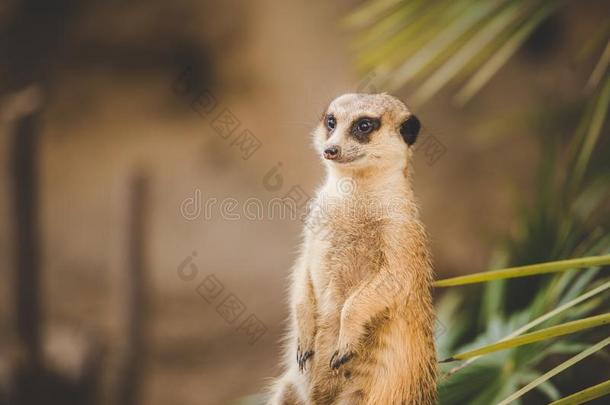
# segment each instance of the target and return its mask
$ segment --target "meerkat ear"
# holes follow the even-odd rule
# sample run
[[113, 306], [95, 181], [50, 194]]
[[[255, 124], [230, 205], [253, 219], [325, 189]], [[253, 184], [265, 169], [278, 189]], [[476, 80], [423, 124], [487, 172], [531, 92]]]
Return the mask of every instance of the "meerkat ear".
[[407, 145], [411, 146], [416, 142], [418, 134], [421, 128], [421, 124], [419, 120], [416, 116], [412, 114], [409, 118], [402, 123], [400, 127], [400, 133]]

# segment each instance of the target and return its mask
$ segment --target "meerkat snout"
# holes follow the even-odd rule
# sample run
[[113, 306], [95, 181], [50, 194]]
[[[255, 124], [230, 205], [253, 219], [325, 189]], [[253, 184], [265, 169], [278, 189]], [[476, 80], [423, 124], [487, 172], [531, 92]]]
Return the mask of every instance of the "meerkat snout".
[[328, 160], [335, 160], [340, 159], [341, 155], [341, 148], [337, 145], [329, 145], [324, 151], [324, 158]]

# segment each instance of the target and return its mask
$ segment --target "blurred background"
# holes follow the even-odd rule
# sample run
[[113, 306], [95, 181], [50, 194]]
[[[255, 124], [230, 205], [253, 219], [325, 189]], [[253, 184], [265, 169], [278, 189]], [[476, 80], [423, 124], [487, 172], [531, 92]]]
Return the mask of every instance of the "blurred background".
[[[0, 322], [0, 404], [198, 404], [253, 403], [279, 370], [280, 340], [285, 323], [287, 280], [298, 247], [302, 224], [298, 215], [267, 209], [284, 196], [303, 203], [323, 180], [323, 169], [311, 145], [310, 132], [329, 101], [343, 93], [389, 91], [403, 99], [420, 118], [424, 127], [415, 156], [415, 189], [431, 239], [437, 279], [507, 266], [610, 253], [608, 186], [610, 167], [608, 130], [610, 1], [397, 1], [191, 1], [3, 0], [0, 4]], [[597, 266], [583, 273], [435, 292], [439, 310], [439, 349], [444, 356], [467, 345], [499, 339], [538, 314], [608, 280]], [[560, 346], [537, 347], [538, 357], [511, 349], [482, 370], [489, 379], [482, 396], [480, 380], [459, 383], [477, 390], [452, 397], [456, 403], [493, 404], [608, 331], [602, 329]], [[527, 404], [546, 403], [609, 378], [607, 349], [519, 400]], [[565, 319], [608, 310], [608, 295], [599, 295]]]

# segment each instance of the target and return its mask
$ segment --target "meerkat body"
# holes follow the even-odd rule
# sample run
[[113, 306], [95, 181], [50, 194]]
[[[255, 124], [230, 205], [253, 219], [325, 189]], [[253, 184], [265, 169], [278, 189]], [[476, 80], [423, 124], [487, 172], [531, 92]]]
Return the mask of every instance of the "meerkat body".
[[420, 124], [402, 102], [388, 95], [348, 94], [333, 100], [314, 134], [316, 147], [323, 154], [327, 167], [327, 179], [319, 191], [307, 219], [301, 255], [294, 267], [290, 300], [291, 320], [285, 354], [285, 373], [275, 384], [271, 404], [296, 404], [433, 404], [436, 397], [436, 359], [433, 336], [434, 317], [431, 295], [432, 270], [425, 232], [419, 218], [411, 187], [409, 161]]

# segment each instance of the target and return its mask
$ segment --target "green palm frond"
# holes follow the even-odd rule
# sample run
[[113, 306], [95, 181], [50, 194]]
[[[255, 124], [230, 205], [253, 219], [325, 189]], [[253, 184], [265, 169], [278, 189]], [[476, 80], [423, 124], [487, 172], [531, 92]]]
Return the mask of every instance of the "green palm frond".
[[506, 405], [516, 400], [529, 391], [535, 388], [544, 382], [572, 366], [578, 362], [600, 350], [610, 344], [610, 337], [608, 337], [564, 362], [534, 380], [499, 403], [497, 405]]
[[598, 141], [602, 128], [607, 116], [610, 102], [610, 74], [601, 88], [598, 96], [592, 104], [591, 117], [586, 128], [586, 132], [583, 138], [582, 145], [577, 156], [574, 166], [573, 176], [571, 181], [574, 187], [580, 186], [582, 179], [591, 159], [592, 152]]
[[[378, 85], [385, 90], [394, 91], [413, 81], [422, 82], [411, 99], [414, 104], [422, 104], [439, 92], [446, 85], [455, 81], [467, 80], [454, 98], [457, 103], [464, 104], [477, 94], [510, 59], [539, 26], [552, 15], [571, 1], [567, 0], [442, 0], [434, 2], [427, 2], [420, 0], [370, 0], [344, 17], [343, 26], [355, 33], [351, 47], [356, 54], [356, 65], [362, 74], [376, 73]], [[602, 51], [588, 82], [588, 87], [593, 88], [600, 82], [610, 63], [610, 41]], [[587, 52], [580, 52], [589, 56], [607, 41], [607, 27], [602, 27], [599, 37], [589, 44]]]
[[457, 76], [472, 71], [476, 71], [456, 98], [462, 103], [473, 96], [514, 53], [540, 23], [562, 5], [561, 1], [491, 0], [471, 0], [427, 2], [416, 0], [399, 1], [393, 0], [376, 0], [367, 2], [344, 19], [344, 26], [358, 31], [353, 44], [357, 57], [357, 65], [362, 72], [378, 71], [384, 88], [394, 90], [416, 78], [429, 77], [415, 95], [415, 102], [423, 102], [432, 96], [443, 86]]
[[[561, 3], [560, 1], [541, 3], [540, 8], [533, 13], [520, 27], [505, 40], [472, 76], [461, 90], [456, 95], [455, 100], [462, 105], [469, 101], [507, 62], [516, 52], [538, 26], [554, 11], [558, 8]], [[428, 98], [421, 100], [425, 102]]]
[[[610, 288], [610, 279], [604, 283], [560, 306], [529, 322], [511, 333], [499, 341], [505, 341], [516, 337], [539, 325], [543, 324], [550, 319], [563, 312], [593, 297], [606, 291]], [[482, 356], [475, 356], [470, 358], [463, 364], [450, 370], [447, 374], [448, 377], [468, 366], [481, 357]], [[576, 346], [577, 350], [583, 349], [581, 345], [576, 345], [572, 346], [568, 344], [564, 344], [561, 348], [564, 353]], [[558, 353], [561, 350], [558, 348], [553, 348], [554, 353]]]
[[588, 88], [593, 89], [597, 87], [606, 72], [607, 72], [610, 65], [610, 40], [609, 40], [595, 67], [592, 72], [587, 83]]
[[576, 405], [591, 401], [593, 400], [610, 394], [610, 380], [606, 381], [573, 394], [569, 396], [555, 401], [548, 405]]
[[545, 274], [565, 271], [580, 268], [588, 268], [592, 266], [601, 266], [610, 264], [610, 255], [599, 256], [580, 258], [515, 267], [473, 274], [436, 281], [434, 287], [448, 287], [499, 280]]
[[466, 360], [475, 357], [495, 352], [500, 350], [504, 350], [553, 338], [579, 332], [584, 330], [609, 324], [610, 322], [610, 313], [603, 314], [565, 323], [522, 335], [517, 337], [500, 341], [480, 348], [457, 354], [441, 362], [450, 362], [458, 360]]
[[[603, 306], [607, 307], [608, 298], [606, 285], [610, 280], [604, 267], [607, 263], [583, 267], [581, 271], [559, 271], [549, 277], [541, 277], [541, 268], [518, 265], [541, 260], [558, 259], [607, 253], [610, 248], [610, 222], [607, 215], [610, 198], [607, 192], [608, 165], [595, 166], [594, 162], [605, 150], [599, 148], [608, 111], [607, 82], [610, 78], [606, 78], [587, 103], [578, 129], [572, 137], [573, 141], [561, 161], [559, 152], [545, 155], [541, 166], [538, 193], [532, 206], [523, 211], [521, 233], [516, 237], [511, 238], [500, 255], [499, 265], [517, 265], [491, 275], [477, 274], [441, 281], [439, 286], [460, 285], [484, 281], [482, 305], [461, 306], [471, 319], [479, 314], [480, 320], [473, 336], [472, 329], [452, 338], [453, 346], [443, 347], [443, 353], [469, 351], [504, 341], [515, 333], [507, 332], [500, 338], [492, 331], [501, 324], [508, 325], [519, 313], [530, 316], [519, 321], [517, 325], [548, 324], [550, 316], [556, 315], [567, 321], [577, 322]], [[552, 355], [578, 354], [586, 350], [583, 342], [590, 339], [591, 334], [579, 333], [550, 341], [546, 339], [483, 356], [480, 361], [498, 367], [495, 380], [487, 385], [484, 391], [471, 397], [472, 402], [495, 403], [508, 396], [528, 380], [534, 381], [535, 368], [543, 367], [545, 359]], [[448, 383], [478, 364], [471, 364], [475, 356], [456, 368], [448, 369], [440, 391], [447, 394]], [[488, 363], [485, 358], [498, 356], [502, 352], [502, 362]], [[524, 298], [526, 305], [520, 307], [513, 305], [519, 298], [518, 293]], [[450, 405], [456, 403], [446, 399], [451, 397], [441, 395], [441, 403]], [[581, 175], [577, 179], [573, 174], [579, 161]], [[501, 381], [509, 381], [512, 389], [507, 392]], [[457, 309], [455, 319], [464, 319], [464, 315]], [[545, 381], [538, 381], [544, 386], [534, 388], [548, 391]], [[533, 277], [528, 278], [505, 278], [525, 274]], [[582, 301], [583, 291], [594, 292]], [[522, 333], [517, 326], [513, 331]], [[563, 177], [556, 173], [567, 173]]]
[[[546, 396], [549, 400], [554, 401], [560, 399], [561, 395], [559, 391], [549, 380], [543, 381], [537, 386], [535, 388]], [[527, 370], [519, 374], [524, 378], [519, 383], [526, 384], [541, 377], [540, 373], [534, 370]]]

